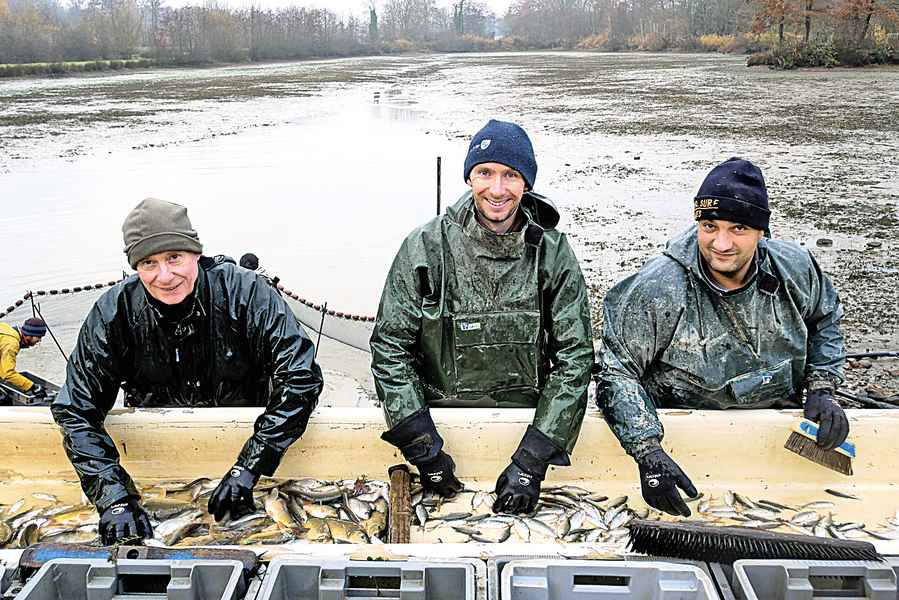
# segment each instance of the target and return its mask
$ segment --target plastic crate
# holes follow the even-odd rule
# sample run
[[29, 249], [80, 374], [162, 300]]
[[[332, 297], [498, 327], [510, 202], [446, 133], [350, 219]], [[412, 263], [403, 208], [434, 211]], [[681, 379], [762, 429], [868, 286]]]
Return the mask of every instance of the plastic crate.
[[832, 598], [859, 600], [899, 600], [899, 589], [896, 582], [899, 577], [899, 560], [893, 559], [892, 563], [844, 561], [739, 560], [734, 563], [733, 588], [738, 600], [804, 600]]
[[710, 577], [701, 569], [693, 565], [647, 561], [543, 560], [528, 561], [513, 561], [507, 564], [502, 572], [502, 600], [624, 600], [628, 599], [653, 600], [718, 600]]
[[731, 564], [715, 563], [708, 563], [709, 571], [716, 586], [716, 590], [721, 600], [736, 600], [736, 596], [732, 588], [733, 574], [733, 568]]
[[357, 561], [338, 559], [315, 559], [282, 557], [275, 560], [270, 564], [257, 600], [329, 600], [391, 598], [406, 600], [483, 600], [484, 594], [479, 594], [476, 579], [477, 570], [483, 571], [483, 563], [476, 559], [393, 561]]
[[2, 596], [10, 585], [13, 571], [14, 570], [7, 567], [3, 564], [0, 564], [0, 596]]
[[555, 555], [543, 555], [536, 554], [532, 555], [499, 555], [491, 557], [487, 561], [487, 596], [488, 600], [501, 600], [502, 578], [502, 573], [504, 568], [509, 562], [516, 561], [543, 559], [558, 559], [559, 557]]
[[[487, 560], [487, 575], [488, 579], [487, 600], [500, 600], [502, 596], [502, 570], [508, 562], [540, 559], [563, 560], [558, 555], [498, 555]], [[656, 558], [643, 556], [628, 556], [621, 559], [627, 562], [631, 561], [648, 562], [646, 561], [682, 564], [697, 567], [708, 575], [714, 583], [714, 579], [707, 563], [668, 558], [661, 560]], [[722, 600], [735, 600], [731, 597]]]
[[48, 562], [33, 576], [16, 596], [15, 600], [159, 600], [238, 600], [245, 591], [241, 561], [120, 560], [114, 563], [103, 560], [56, 559]]

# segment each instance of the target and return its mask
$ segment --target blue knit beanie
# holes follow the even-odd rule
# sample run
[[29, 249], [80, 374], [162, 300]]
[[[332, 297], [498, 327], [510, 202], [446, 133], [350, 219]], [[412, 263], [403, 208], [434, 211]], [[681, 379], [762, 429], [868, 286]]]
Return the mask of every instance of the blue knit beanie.
[[526, 133], [519, 125], [509, 122], [505, 122], [491, 119], [485, 126], [472, 137], [464, 166], [463, 180], [468, 182], [473, 168], [478, 164], [494, 162], [505, 165], [519, 172], [525, 180], [527, 189], [533, 189], [537, 171], [537, 166], [531, 141]]
[[31, 337], [43, 337], [47, 331], [47, 327], [44, 321], [39, 318], [28, 318], [23, 324], [20, 331], [23, 335]]
[[770, 213], [766, 186], [761, 170], [751, 162], [736, 157], [727, 160], [712, 169], [703, 182], [694, 200], [694, 216], [697, 221], [702, 219], [723, 220], [742, 224], [768, 232]]

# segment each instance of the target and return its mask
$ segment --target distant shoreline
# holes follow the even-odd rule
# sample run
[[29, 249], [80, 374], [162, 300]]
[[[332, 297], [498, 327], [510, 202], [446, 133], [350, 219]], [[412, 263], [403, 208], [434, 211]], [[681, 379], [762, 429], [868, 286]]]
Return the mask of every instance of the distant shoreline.
[[882, 63], [866, 62], [847, 63], [834, 61], [826, 64], [791, 64], [790, 52], [794, 56], [802, 56], [796, 48], [788, 51], [776, 50], [747, 54], [682, 48], [672, 48], [660, 50], [638, 49], [613, 50], [594, 48], [522, 48], [518, 49], [478, 50], [433, 50], [419, 49], [395, 53], [356, 54], [345, 56], [315, 56], [295, 58], [237, 61], [204, 61], [190, 62], [160, 61], [150, 58], [44, 62], [32, 63], [14, 63], [0, 64], [0, 80], [105, 75], [152, 69], [212, 69], [239, 66], [284, 64], [357, 58], [452, 54], [499, 53], [557, 52], [568, 53], [584, 52], [616, 54], [676, 54], [705, 55], [714, 54], [747, 57], [747, 66], [765, 66], [782, 69], [809, 68], [838, 68], [887, 67], [899, 65], [899, 61]]

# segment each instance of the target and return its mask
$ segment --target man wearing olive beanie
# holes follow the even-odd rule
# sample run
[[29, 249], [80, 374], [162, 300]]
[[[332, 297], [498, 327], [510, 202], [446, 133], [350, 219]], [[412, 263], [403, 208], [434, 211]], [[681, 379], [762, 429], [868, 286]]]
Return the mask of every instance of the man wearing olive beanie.
[[691, 497], [697, 492], [687, 475], [662, 448], [663, 429], [655, 408], [730, 409], [804, 407], [806, 417], [820, 423], [818, 445], [831, 450], [843, 442], [848, 434], [848, 420], [832, 393], [842, 380], [843, 342], [839, 324], [844, 310], [832, 284], [809, 251], [791, 242], [770, 239], [768, 195], [761, 169], [745, 159], [732, 158], [716, 166], [704, 180], [693, 201], [693, 217], [698, 222], [670, 241], [663, 255], [650, 261], [636, 274], [625, 279], [608, 292], [604, 301], [603, 345], [596, 400], [623, 447], [637, 461], [644, 498], [654, 508], [685, 517], [691, 513], [676, 487]]
[[96, 303], [85, 320], [68, 364], [66, 382], [50, 408], [63, 433], [65, 449], [81, 480], [83, 490], [100, 512], [99, 532], [106, 545], [152, 536], [152, 529], [136, 486], [119, 463], [118, 450], [102, 424], [120, 389], [126, 390], [125, 403], [136, 407], [171, 407], [266, 406], [265, 411], [256, 421], [253, 433], [209, 500], [209, 509], [218, 521], [229, 515], [235, 519], [256, 509], [252, 491], [260, 475], [273, 475], [286, 449], [302, 435], [322, 389], [322, 372], [314, 360], [314, 347], [277, 291], [257, 274], [239, 267], [226, 257], [206, 257], [184, 206], [148, 197], [127, 215], [122, 230], [128, 264], [138, 272], [107, 291]]

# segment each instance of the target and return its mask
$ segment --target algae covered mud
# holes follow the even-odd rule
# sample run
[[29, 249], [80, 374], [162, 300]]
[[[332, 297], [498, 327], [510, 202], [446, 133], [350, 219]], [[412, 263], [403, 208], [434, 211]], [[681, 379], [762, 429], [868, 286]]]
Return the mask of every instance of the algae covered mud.
[[[143, 542], [155, 546], [182, 547], [234, 545], [284, 545], [317, 543], [384, 544], [388, 521], [389, 483], [362, 478], [328, 482], [311, 478], [289, 479], [264, 478], [255, 489], [258, 512], [216, 523], [204, 508], [218, 481], [203, 477], [190, 482], [166, 481], [143, 486], [142, 502], [154, 526], [154, 537]], [[578, 543], [601, 544], [608, 550], [625, 553], [629, 539], [628, 524], [635, 518], [670, 519], [661, 513], [644, 506], [629, 506], [627, 496], [610, 497], [575, 485], [546, 485], [534, 513], [526, 515], [493, 514], [494, 495], [486, 491], [467, 489], [449, 501], [415, 486], [411, 490], [416, 517], [412, 532], [413, 543]], [[899, 511], [880, 522], [869, 523], [840, 519], [835, 500], [862, 500], [855, 496], [828, 489], [817, 499], [793, 506], [765, 498], [752, 498], [727, 490], [719, 498], [703, 493], [690, 501], [696, 514], [688, 522], [785, 531], [826, 538], [899, 541]], [[87, 504], [65, 504], [52, 494], [36, 492], [0, 508], [0, 548], [24, 548], [37, 542], [99, 544], [96, 512]]]
[[[189, 70], [148, 71], [117, 76], [7, 81], [0, 84], [0, 195], [5, 201], [0, 226], [17, 240], [17, 260], [10, 262], [0, 286], [2, 301], [19, 298], [25, 290], [108, 280], [124, 267], [119, 228], [126, 212], [143, 197], [155, 195], [188, 205], [207, 251], [238, 256], [251, 249], [294, 290], [340, 311], [374, 315], [385, 275], [402, 237], [436, 212], [434, 158], [443, 156], [443, 206], [464, 189], [461, 173], [467, 138], [491, 116], [518, 121], [533, 135], [539, 166], [536, 189], [555, 200], [591, 288], [595, 331], [601, 330], [601, 299], [609, 287], [661, 251], [667, 239], [690, 223], [690, 200], [707, 169], [733, 154], [750, 158], [763, 168], [771, 192], [773, 235], [807, 244], [834, 279], [846, 308], [844, 327], [849, 350], [899, 349], [899, 242], [899, 179], [899, 70], [891, 68], [784, 72], [745, 68], [742, 58], [710, 55], [545, 53], [368, 58]], [[856, 391], [889, 396], [899, 392], [899, 363], [883, 361], [846, 370]], [[338, 357], [359, 363], [358, 379], [367, 378], [366, 356]]]

